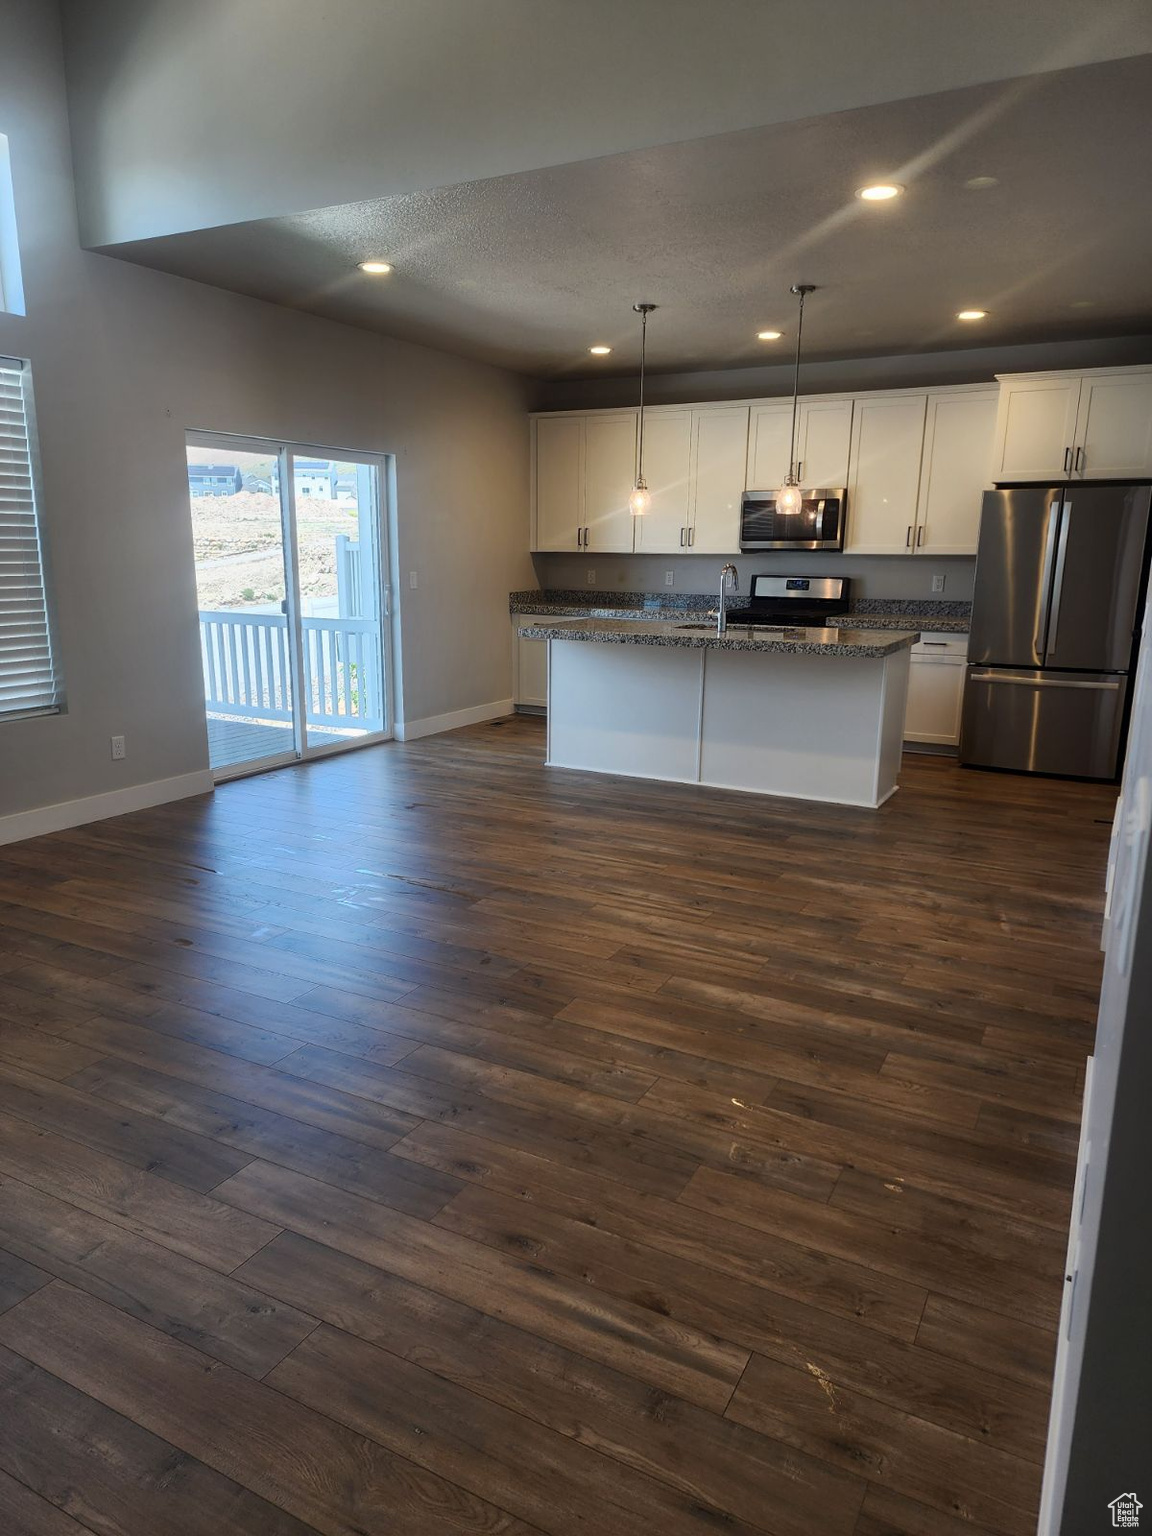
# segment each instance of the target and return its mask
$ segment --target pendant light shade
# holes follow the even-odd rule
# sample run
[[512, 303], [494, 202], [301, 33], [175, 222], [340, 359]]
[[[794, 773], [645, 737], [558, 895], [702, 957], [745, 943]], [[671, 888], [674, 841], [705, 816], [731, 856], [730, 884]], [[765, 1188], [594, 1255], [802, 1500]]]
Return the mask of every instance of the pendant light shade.
[[799, 307], [794, 368], [794, 385], [789, 467], [784, 481], [776, 495], [775, 504], [777, 513], [785, 515], [797, 514], [802, 510], [803, 500], [799, 477], [799, 466], [796, 456], [796, 437], [798, 413], [799, 382], [804, 306], [806, 296], [815, 290], [815, 284], [793, 284], [790, 291], [799, 298]]
[[634, 487], [629, 498], [629, 508], [633, 518], [645, 515], [651, 507], [651, 495], [644, 477], [644, 393], [646, 358], [646, 331], [648, 316], [657, 306], [651, 303], [638, 303], [633, 306], [634, 311], [640, 314], [642, 327], [641, 348], [637, 463], [637, 475]]

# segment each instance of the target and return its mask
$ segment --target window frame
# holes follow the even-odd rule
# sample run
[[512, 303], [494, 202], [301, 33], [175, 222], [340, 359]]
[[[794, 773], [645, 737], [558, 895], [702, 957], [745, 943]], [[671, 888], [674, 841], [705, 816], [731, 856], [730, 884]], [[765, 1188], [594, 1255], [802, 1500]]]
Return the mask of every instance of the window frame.
[[[28, 359], [0, 354], [0, 381], [10, 385], [15, 379], [23, 423], [24, 462], [28, 481], [27, 503], [31, 514], [32, 551], [21, 561], [13, 554], [10, 569], [34, 566], [28, 586], [39, 611], [25, 633], [12, 629], [10, 639], [19, 635], [30, 646], [41, 633], [46, 659], [41, 667], [27, 667], [30, 679], [39, 674], [44, 680], [42, 695], [36, 702], [9, 705], [4, 698], [5, 685], [12, 686], [17, 673], [0, 672], [0, 726], [20, 720], [60, 714], [65, 710], [56, 620], [44, 533], [37, 428], [31, 363]], [[21, 497], [13, 495], [7, 513], [14, 529]], [[4, 533], [6, 521], [5, 496], [0, 485], [0, 539]], [[20, 476], [19, 432], [12, 435], [18, 447], [12, 465]], [[4, 589], [0, 587], [0, 627], [5, 621]], [[0, 460], [0, 479], [5, 467]]]

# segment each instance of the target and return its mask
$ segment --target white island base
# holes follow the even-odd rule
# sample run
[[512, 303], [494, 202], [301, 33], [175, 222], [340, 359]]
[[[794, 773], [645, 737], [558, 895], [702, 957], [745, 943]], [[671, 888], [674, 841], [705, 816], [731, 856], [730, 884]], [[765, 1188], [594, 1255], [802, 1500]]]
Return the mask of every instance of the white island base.
[[908, 648], [881, 657], [749, 651], [632, 644], [589, 644], [549, 638], [547, 763], [551, 766], [719, 787], [777, 796], [866, 807], [879, 807], [897, 789], [909, 673]]

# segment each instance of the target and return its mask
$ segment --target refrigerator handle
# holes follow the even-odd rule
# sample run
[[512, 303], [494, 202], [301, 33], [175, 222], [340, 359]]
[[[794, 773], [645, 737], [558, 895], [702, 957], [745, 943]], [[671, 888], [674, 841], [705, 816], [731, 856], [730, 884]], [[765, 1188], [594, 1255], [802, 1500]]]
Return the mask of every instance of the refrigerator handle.
[[1048, 626], [1046, 661], [1054, 659], [1056, 650], [1061, 601], [1072, 507], [1071, 502], [1065, 501], [1061, 508], [1060, 530], [1058, 540]]
[[1053, 499], [1048, 506], [1044, 556], [1041, 577], [1042, 592], [1033, 644], [1035, 665], [1043, 665], [1052, 589], [1053, 564], [1058, 530], [1060, 523], [1061, 503]]

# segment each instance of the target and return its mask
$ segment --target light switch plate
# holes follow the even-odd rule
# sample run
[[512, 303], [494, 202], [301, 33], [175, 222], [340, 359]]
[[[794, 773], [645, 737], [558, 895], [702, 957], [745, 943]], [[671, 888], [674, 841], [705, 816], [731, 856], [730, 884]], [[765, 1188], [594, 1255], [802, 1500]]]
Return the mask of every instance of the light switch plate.
[[946, 579], [943, 574], [937, 574], [932, 576], [931, 585], [931, 591], [934, 593], [942, 593], [945, 589], [945, 583]]

